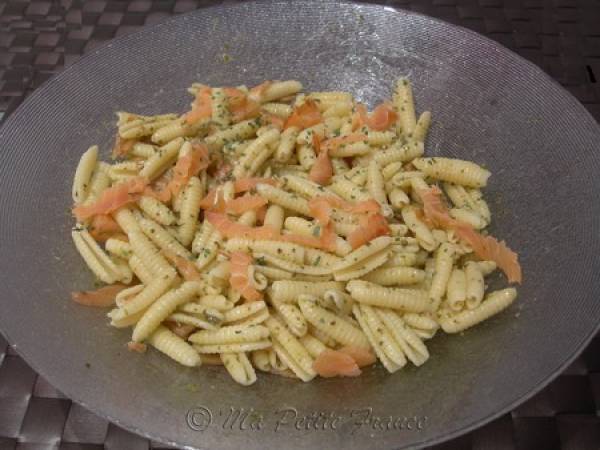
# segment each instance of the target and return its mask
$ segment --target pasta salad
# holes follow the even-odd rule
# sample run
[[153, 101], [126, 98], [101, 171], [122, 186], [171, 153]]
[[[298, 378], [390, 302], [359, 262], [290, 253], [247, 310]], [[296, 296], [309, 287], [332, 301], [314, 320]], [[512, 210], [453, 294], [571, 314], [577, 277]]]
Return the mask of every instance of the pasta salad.
[[213, 87], [194, 83], [188, 90], [194, 97], [190, 110], [182, 114], [143, 115], [118, 111], [118, 130], [110, 164], [99, 160], [99, 147], [93, 146], [82, 155], [73, 180], [73, 242], [90, 270], [105, 286], [93, 291], [73, 292], [73, 299], [80, 304], [112, 308], [108, 314], [112, 327], [132, 329], [129, 350], [145, 352], [147, 344], [185, 366], [222, 365], [236, 382], [248, 386], [257, 380], [256, 370], [309, 381], [316, 377], [358, 376], [362, 367], [379, 362], [391, 373], [410, 363], [420, 367], [430, 356], [425, 342], [438, 332], [459, 333], [506, 309], [518, 296], [514, 286], [486, 293], [485, 277], [500, 268], [510, 283], [521, 283], [522, 276], [517, 254], [485, 231], [492, 217], [482, 191], [492, 173], [474, 162], [439, 156], [425, 156], [426, 137], [432, 119], [429, 111], [416, 115], [411, 83], [404, 77], [395, 83], [392, 98], [370, 111], [347, 91], [303, 92], [300, 81], [268, 81], [254, 87]]

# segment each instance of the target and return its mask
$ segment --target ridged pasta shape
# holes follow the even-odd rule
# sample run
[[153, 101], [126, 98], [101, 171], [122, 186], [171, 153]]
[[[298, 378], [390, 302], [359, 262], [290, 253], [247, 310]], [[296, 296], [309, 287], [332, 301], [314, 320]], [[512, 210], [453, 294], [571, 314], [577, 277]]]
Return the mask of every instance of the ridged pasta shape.
[[193, 367], [200, 366], [202, 362], [200, 357], [193, 347], [186, 342], [181, 338], [163, 326], [159, 326], [149, 338], [148, 343], [158, 350], [184, 366]]
[[334, 289], [343, 291], [344, 287], [343, 283], [333, 281], [317, 283], [305, 282], [289, 280], [279, 280], [273, 282], [268, 292], [270, 298], [276, 301], [292, 303], [297, 301], [298, 297], [302, 294], [317, 296], [322, 296], [326, 291]]
[[430, 303], [428, 297], [427, 291], [417, 289], [395, 288], [387, 288], [367, 281], [357, 280], [351, 280], [346, 286], [346, 288], [358, 303], [401, 310], [407, 312], [422, 312], [428, 310]]
[[197, 293], [200, 287], [198, 282], [185, 282], [180, 286], [164, 294], [152, 304], [137, 323], [133, 331], [132, 340], [136, 342], [141, 342], [147, 338], [158, 326], [165, 319], [179, 306], [191, 300]]
[[489, 171], [470, 161], [441, 157], [432, 157], [428, 158], [418, 158], [412, 161], [413, 165], [428, 176], [435, 179], [469, 187], [481, 188], [487, 186], [487, 181], [491, 174]]
[[363, 347], [369, 347], [368, 341], [360, 329], [354, 326], [350, 321], [331, 312], [319, 306], [314, 298], [304, 295], [299, 298], [298, 303], [303, 314], [307, 320], [316, 328], [343, 345]]
[[475, 308], [470, 310], [465, 310], [456, 314], [440, 313], [439, 322], [443, 330], [447, 333], [457, 333], [473, 326], [499, 313], [513, 303], [517, 296], [517, 292], [515, 288], [508, 288], [496, 291], [487, 295], [481, 304]]

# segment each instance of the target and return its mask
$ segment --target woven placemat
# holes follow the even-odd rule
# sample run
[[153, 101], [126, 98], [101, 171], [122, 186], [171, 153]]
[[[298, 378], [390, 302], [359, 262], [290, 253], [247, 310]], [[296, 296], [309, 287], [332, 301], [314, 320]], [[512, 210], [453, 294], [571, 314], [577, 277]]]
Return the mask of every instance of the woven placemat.
[[[0, 115], [8, 116], [30, 92], [51, 76], [106, 40], [132, 32], [145, 25], [216, 2], [185, 0], [160, 0], [108, 1], [104, 0], [0, 1]], [[539, 66], [569, 90], [600, 122], [600, 0], [402, 0], [378, 2], [427, 14], [482, 33], [508, 47]], [[170, 448], [127, 432], [73, 403], [50, 385], [21, 359], [0, 335], [0, 450], [90, 450], [95, 449], [126, 450]], [[600, 450], [600, 334], [567, 370], [544, 390], [514, 411], [471, 433], [432, 449], [475, 449], [479, 450], [530, 449]]]

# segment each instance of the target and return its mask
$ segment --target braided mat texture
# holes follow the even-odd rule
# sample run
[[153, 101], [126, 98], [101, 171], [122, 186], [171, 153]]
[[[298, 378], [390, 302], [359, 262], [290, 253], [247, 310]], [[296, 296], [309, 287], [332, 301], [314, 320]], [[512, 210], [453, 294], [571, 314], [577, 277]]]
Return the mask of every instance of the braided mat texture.
[[[185, 0], [145, 0], [123, 1], [91, 0], [16, 1], [0, 0], [0, 120], [10, 114], [33, 90], [50, 77], [105, 41], [134, 31], [145, 25], [210, 4], [223, 2]], [[484, 34], [538, 65], [573, 94], [600, 122], [600, 0], [400, 0], [377, 2], [430, 15]], [[8, 345], [0, 334], [0, 450], [138, 450], [171, 448], [135, 435], [109, 423], [66, 398], [31, 369]], [[485, 450], [533, 449], [600, 450], [600, 334], [591, 343], [580, 358], [544, 390], [517, 409], [478, 430], [454, 440], [431, 448], [438, 450], [462, 449]]]

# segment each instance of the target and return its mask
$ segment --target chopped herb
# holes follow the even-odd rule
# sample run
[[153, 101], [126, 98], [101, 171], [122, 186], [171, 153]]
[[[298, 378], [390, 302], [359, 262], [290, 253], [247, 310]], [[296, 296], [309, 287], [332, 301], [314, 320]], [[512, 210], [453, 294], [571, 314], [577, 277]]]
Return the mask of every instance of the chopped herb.
[[312, 235], [316, 237], [319, 237], [321, 232], [321, 228], [320, 225], [318, 225], [314, 227], [312, 231]]
[[315, 260], [313, 264], [314, 266], [318, 266], [319, 262], [320, 263], [321, 258], [320, 254]]

